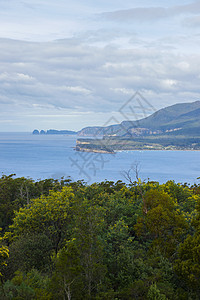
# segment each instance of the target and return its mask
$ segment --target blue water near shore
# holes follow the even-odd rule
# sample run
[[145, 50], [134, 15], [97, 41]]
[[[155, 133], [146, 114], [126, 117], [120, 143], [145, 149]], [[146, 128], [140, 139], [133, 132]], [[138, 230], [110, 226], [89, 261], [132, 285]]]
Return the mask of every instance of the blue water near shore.
[[[33, 135], [30, 133], [0, 133], [0, 172], [7, 175], [15, 173], [17, 177], [29, 177], [35, 180], [49, 178], [60, 179], [63, 175], [65, 178], [70, 177], [74, 180], [84, 179], [88, 183], [104, 181], [105, 179], [116, 181], [120, 179], [126, 182], [123, 173], [127, 171], [137, 163], [140, 169], [139, 176], [143, 179], [155, 180], [162, 183], [172, 179], [178, 182], [198, 183], [197, 177], [200, 177], [200, 151], [129, 151], [119, 152], [115, 154], [103, 154], [76, 152], [74, 149], [76, 142], [76, 136], [56, 135]], [[131, 176], [134, 178], [134, 171]]]

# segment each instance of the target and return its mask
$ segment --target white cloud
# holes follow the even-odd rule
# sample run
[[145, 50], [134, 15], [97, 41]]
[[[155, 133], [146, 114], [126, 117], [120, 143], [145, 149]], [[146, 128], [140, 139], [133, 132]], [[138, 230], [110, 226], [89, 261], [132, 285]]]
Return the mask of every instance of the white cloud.
[[167, 90], [173, 90], [177, 89], [178, 82], [177, 80], [169, 79], [165, 79], [161, 81], [161, 86], [162, 86]]
[[111, 90], [117, 93], [119, 92], [126, 95], [134, 95], [135, 91], [133, 89], [119, 88], [111, 88]]
[[92, 92], [88, 89], [78, 86], [65, 86], [67, 87], [62, 87], [60, 88], [64, 91], [68, 91], [69, 92], [87, 95], [91, 93]]
[[9, 82], [9, 81], [12, 82], [12, 81], [15, 82], [29, 82], [34, 80], [34, 78], [33, 77], [28, 75], [29, 74], [17, 73], [10, 73], [10, 74], [6, 72], [0, 74], [0, 81]]

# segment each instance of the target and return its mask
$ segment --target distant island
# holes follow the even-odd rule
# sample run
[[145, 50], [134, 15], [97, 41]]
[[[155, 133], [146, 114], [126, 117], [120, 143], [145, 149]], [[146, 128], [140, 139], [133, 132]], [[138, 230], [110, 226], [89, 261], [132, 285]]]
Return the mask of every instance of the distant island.
[[35, 129], [32, 133], [34, 135], [46, 135], [44, 134], [51, 135], [59, 134], [62, 135], [60, 134], [65, 135], [76, 135], [77, 133], [76, 131], [62, 130], [57, 130], [51, 129], [46, 131], [42, 130], [38, 131], [40, 130]]
[[176, 104], [159, 110], [148, 117], [135, 121], [123, 121], [122, 123], [105, 127], [87, 127], [78, 132], [78, 136], [89, 137], [94, 137], [92, 138], [81, 138], [77, 139], [76, 146], [76, 151], [108, 153], [113, 153], [117, 151], [130, 150], [200, 150], [200, 100], [192, 103], [186, 103]]

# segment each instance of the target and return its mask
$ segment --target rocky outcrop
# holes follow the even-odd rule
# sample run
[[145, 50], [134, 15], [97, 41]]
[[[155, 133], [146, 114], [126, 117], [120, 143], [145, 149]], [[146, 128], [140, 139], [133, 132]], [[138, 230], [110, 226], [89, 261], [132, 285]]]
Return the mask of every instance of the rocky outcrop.
[[51, 135], [59, 134], [66, 135], [76, 135], [77, 133], [76, 131], [62, 130], [57, 130], [51, 129], [46, 131], [42, 130], [40, 131], [36, 129], [32, 132], [32, 134], [37, 135], [39, 134], [44, 135], [44, 134]]

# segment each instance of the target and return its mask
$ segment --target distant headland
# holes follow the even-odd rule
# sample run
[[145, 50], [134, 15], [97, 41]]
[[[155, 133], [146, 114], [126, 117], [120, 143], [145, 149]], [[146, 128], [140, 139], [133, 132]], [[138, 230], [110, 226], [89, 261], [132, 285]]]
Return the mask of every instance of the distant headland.
[[32, 133], [34, 135], [53, 135], [57, 134], [64, 135], [76, 135], [77, 133], [76, 131], [62, 130], [57, 130], [51, 129], [46, 131], [42, 130], [38, 131], [40, 130], [35, 129]]
[[104, 127], [87, 127], [78, 132], [78, 136], [85, 137], [89, 136], [94, 138], [78, 138], [76, 144], [76, 151], [107, 153], [112, 153], [117, 151], [134, 150], [200, 150], [200, 101], [189, 103], [181, 103], [170, 106], [157, 111], [151, 115], [142, 119], [136, 121], [128, 120], [124, 121], [120, 124], [116, 124]]

